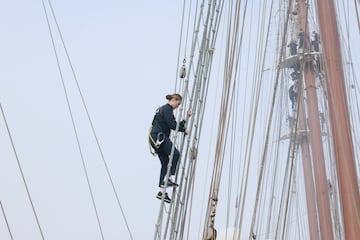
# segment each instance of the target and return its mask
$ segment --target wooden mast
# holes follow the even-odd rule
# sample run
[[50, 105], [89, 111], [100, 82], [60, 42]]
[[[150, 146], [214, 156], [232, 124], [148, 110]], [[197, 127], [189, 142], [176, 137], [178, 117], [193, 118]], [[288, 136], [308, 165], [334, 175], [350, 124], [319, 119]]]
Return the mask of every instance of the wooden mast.
[[357, 178], [355, 161], [348, 107], [345, 87], [344, 74], [340, 46], [339, 36], [334, 1], [332, 0], [317, 0], [318, 10], [318, 15], [324, 56], [326, 79], [328, 97], [334, 148], [341, 202], [345, 235], [345, 239], [359, 239], [360, 233], [360, 202], [359, 191], [357, 183]]
[[317, 214], [316, 205], [315, 190], [313, 177], [311, 160], [310, 156], [309, 141], [307, 134], [300, 134], [306, 132], [305, 117], [305, 112], [302, 99], [301, 98], [299, 105], [298, 128], [298, 138], [300, 143], [303, 167], [304, 175], [305, 190], [306, 194], [307, 212], [308, 217], [309, 231], [310, 240], [318, 240], [319, 238], [318, 218]]
[[319, 222], [321, 239], [332, 240], [333, 236], [331, 216], [330, 205], [326, 173], [324, 152], [323, 147], [318, 104], [313, 64], [313, 56], [309, 55], [310, 50], [309, 32], [307, 18], [307, 5], [305, 0], [298, 0], [298, 5], [300, 21], [300, 31], [303, 31], [304, 35], [303, 50], [304, 51], [303, 58], [303, 72], [306, 88], [305, 87], [308, 112], [308, 116], [311, 142], [312, 146], [311, 150], [314, 170], [318, 212], [319, 216]]

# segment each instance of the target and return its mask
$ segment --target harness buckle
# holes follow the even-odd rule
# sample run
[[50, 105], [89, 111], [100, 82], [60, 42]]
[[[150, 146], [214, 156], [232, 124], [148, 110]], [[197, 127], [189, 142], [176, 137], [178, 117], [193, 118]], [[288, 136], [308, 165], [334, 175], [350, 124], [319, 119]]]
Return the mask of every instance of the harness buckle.
[[159, 132], [157, 135], [157, 138], [155, 144], [154, 144], [157, 149], [160, 148], [161, 144], [164, 142], [165, 138], [165, 134], [163, 132]]

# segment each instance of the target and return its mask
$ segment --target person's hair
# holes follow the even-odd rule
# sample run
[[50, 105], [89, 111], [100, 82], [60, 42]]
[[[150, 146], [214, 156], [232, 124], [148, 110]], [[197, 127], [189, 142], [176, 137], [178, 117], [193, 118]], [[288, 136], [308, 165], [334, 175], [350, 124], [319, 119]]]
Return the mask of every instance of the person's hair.
[[179, 94], [177, 93], [173, 93], [175, 94], [170, 94], [166, 95], [166, 99], [170, 101], [170, 100], [174, 98], [179, 98], [177, 99], [182, 100], [182, 96]]

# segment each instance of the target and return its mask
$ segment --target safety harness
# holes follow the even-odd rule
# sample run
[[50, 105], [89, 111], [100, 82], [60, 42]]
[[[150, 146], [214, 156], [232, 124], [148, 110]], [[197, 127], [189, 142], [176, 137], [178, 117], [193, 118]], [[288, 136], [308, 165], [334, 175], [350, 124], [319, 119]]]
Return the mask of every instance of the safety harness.
[[[162, 129], [156, 118], [157, 112], [154, 116], [152, 123], [149, 130], [149, 136], [148, 134], [149, 140], [149, 149], [151, 154], [155, 156], [157, 152], [157, 151], [161, 146], [165, 139], [165, 135], [162, 131]], [[157, 124], [158, 128], [159, 126], [160, 131], [157, 135], [156, 139], [153, 139], [152, 135], [151, 137], [151, 132], [154, 125], [155, 124]], [[161, 117], [162, 115], [162, 107], [160, 107], [158, 111], [160, 115]]]

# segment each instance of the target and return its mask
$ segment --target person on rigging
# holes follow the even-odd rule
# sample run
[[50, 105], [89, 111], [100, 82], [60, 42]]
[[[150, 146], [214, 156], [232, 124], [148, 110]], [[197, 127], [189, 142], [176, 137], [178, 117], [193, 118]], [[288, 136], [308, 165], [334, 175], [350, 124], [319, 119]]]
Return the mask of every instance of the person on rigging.
[[289, 89], [289, 97], [291, 101], [292, 105], [292, 110], [295, 111], [296, 111], [296, 104], [298, 95], [297, 91], [296, 86], [297, 83], [294, 83]]
[[288, 44], [288, 46], [290, 49], [290, 54], [292, 55], [296, 55], [297, 53], [297, 44], [294, 40], [290, 40], [292, 41]]
[[290, 75], [292, 80], [295, 81], [299, 79], [300, 73], [296, 71], [292, 72]]
[[301, 27], [299, 34], [298, 32], [299, 44], [299, 48], [304, 48], [305, 33]]
[[313, 34], [314, 39], [312, 41], [313, 50], [316, 52], [320, 52], [319, 45], [319, 41], [320, 43], [319, 38], [319, 33], [318, 33], [315, 31], [312, 32]]
[[[173, 145], [170, 139], [170, 134], [171, 130], [176, 130], [177, 123], [173, 114], [173, 110], [179, 107], [182, 102], [182, 98], [180, 94], [175, 93], [170, 95], [166, 95], [166, 99], [168, 100], [168, 103], [158, 108], [153, 119], [151, 128], [149, 136], [149, 142], [151, 146], [157, 154], [160, 160], [161, 164], [160, 176], [159, 181], [159, 187], [161, 188], [165, 186], [165, 179], [167, 171], [167, 167], [169, 163], [170, 159], [169, 159]], [[177, 187], [179, 185], [174, 182], [169, 178], [175, 174], [180, 154], [176, 146], [174, 149], [171, 168], [170, 171], [170, 175], [167, 182], [167, 186]], [[184, 127], [187, 120], [192, 114], [188, 110], [186, 120], [179, 121], [179, 126], [178, 131], [188, 134], [188, 130]], [[165, 191], [164, 201], [170, 203], [171, 199], [169, 198], [167, 193]], [[163, 198], [162, 191], [159, 191], [156, 197], [159, 199]]]

